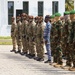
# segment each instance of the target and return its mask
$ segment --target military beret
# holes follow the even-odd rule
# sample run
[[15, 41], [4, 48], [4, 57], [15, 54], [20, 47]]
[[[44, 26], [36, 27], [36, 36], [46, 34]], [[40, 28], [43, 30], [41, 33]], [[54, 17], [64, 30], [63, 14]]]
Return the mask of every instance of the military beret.
[[75, 14], [75, 10], [73, 10], [69, 13], [71, 14]]
[[33, 19], [38, 19], [38, 16], [37, 16]]
[[13, 16], [12, 19], [15, 19]]
[[29, 19], [33, 19], [34, 17], [33, 16], [29, 16]]
[[55, 16], [60, 17], [62, 15], [59, 13], [55, 13]]
[[19, 16], [17, 16], [17, 19], [21, 19], [21, 17]]
[[50, 18], [50, 15], [46, 15], [45, 18]]
[[54, 18], [55, 16], [56, 15], [51, 15], [50, 18]]
[[64, 15], [69, 15], [70, 13], [71, 12], [68, 11], [64, 12]]

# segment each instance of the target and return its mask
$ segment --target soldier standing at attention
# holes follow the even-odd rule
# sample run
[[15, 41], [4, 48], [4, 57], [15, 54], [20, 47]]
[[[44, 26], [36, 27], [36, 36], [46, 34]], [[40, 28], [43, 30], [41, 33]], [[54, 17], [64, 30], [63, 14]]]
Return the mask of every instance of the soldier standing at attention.
[[54, 21], [55, 15], [51, 15], [50, 18], [50, 20], [52, 25], [51, 34], [51, 38], [50, 36], [51, 40], [51, 51], [52, 49], [51, 53], [52, 51], [52, 57], [53, 55], [54, 51], [53, 53], [54, 47], [54, 37], [53, 39], [55, 32], [55, 23], [54, 25], [55, 22]]
[[[39, 22], [38, 21], [38, 17], [37, 15], [34, 19], [34, 20], [36, 24], [34, 28], [34, 39], [35, 43], [36, 53], [37, 54], [38, 45], [37, 44], [37, 30]], [[34, 59], [37, 60], [38, 58], [36, 55]]]
[[22, 38], [21, 35], [22, 37], [21, 30], [22, 30], [21, 27], [21, 20], [20, 22], [21, 18], [21, 17], [18, 16], [17, 18], [17, 22], [16, 35], [17, 39], [18, 51], [15, 53], [20, 53], [21, 55], [22, 43]]
[[49, 22], [50, 18], [49, 14], [48, 16], [47, 14], [45, 18], [46, 26], [44, 30], [44, 36], [46, 48], [48, 56], [48, 60], [44, 62], [46, 63], [50, 63], [51, 65], [51, 51], [50, 38], [51, 27], [51, 23]]
[[22, 31], [21, 29], [22, 33], [22, 43], [23, 47], [21, 55], [27, 54], [27, 45], [26, 34], [26, 30], [28, 22], [26, 19], [27, 18], [27, 14], [23, 13], [22, 16]]
[[37, 47], [36, 45], [37, 53], [37, 57], [38, 57], [37, 61], [44, 61], [44, 37], [43, 39], [44, 28], [43, 17], [39, 17], [38, 20], [39, 24], [38, 25], [36, 34], [37, 42]]
[[56, 44], [57, 41], [55, 37], [56, 33], [56, 20], [55, 15], [49, 16], [51, 17], [50, 21], [51, 20], [52, 27], [51, 32], [51, 51], [52, 49], [51, 53], [52, 51], [53, 60], [53, 64], [51, 65], [55, 65], [57, 62], [57, 58], [55, 53], [56, 53], [57, 42]]
[[29, 32], [28, 30], [29, 36], [28, 34], [29, 40], [29, 48], [30, 46], [29, 50], [29, 54], [30, 56], [28, 57], [32, 58], [35, 57], [35, 49], [34, 38], [34, 34], [35, 22], [33, 21], [34, 17], [33, 16], [29, 16], [29, 30], [28, 28]]
[[71, 48], [70, 57], [71, 61], [69, 62], [73, 62], [73, 67], [72, 67], [68, 70], [73, 71], [75, 71], [75, 10], [73, 10], [70, 12], [71, 20], [71, 25], [72, 25], [70, 37], [71, 41], [70, 47], [73, 47]]
[[64, 11], [64, 17], [65, 21], [63, 29], [63, 37], [64, 47], [63, 45], [64, 49], [63, 51], [65, 58], [66, 56], [66, 65], [61, 67], [64, 69], [69, 69], [71, 67], [71, 63], [69, 61], [70, 57], [69, 52], [70, 54], [69, 43], [70, 32], [70, 28], [69, 30], [71, 23], [70, 16], [70, 12], [66, 11], [65, 13]]
[[55, 53], [57, 58], [56, 61], [57, 59], [57, 64], [54, 65], [54, 67], [61, 67], [63, 63], [62, 60], [62, 29], [63, 29], [62, 25], [63, 27], [62, 22], [60, 19], [61, 14], [60, 13], [56, 13], [55, 15], [56, 19], [56, 35], [55, 35], [57, 42], [56, 53]]
[[14, 48], [10, 51], [12, 52], [16, 52], [16, 26], [15, 19], [16, 18], [12, 17], [12, 22], [11, 31], [11, 35], [13, 47]]

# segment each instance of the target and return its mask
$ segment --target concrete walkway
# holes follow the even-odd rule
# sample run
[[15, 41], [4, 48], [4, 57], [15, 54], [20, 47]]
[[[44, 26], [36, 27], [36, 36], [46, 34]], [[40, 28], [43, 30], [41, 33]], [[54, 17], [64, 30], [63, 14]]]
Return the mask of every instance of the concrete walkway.
[[48, 65], [50, 64], [46, 64], [42, 62], [35, 61], [34, 59], [30, 59], [24, 56], [18, 55], [20, 54], [11, 53], [10, 51], [12, 48], [11, 44], [10, 46], [8, 45], [4, 46], [6, 45], [2, 46], [4, 45], [0, 45], [0, 75], [75, 75], [75, 72], [67, 71], [64, 70], [60, 68], [53, 68], [55, 67]]

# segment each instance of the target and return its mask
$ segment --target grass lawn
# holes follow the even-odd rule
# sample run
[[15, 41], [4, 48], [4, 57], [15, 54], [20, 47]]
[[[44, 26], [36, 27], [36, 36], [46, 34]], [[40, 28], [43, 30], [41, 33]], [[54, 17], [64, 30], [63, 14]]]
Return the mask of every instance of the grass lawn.
[[1, 36], [0, 39], [0, 45], [12, 45], [12, 41], [10, 36], [5, 37]]
[[4, 37], [5, 36], [0, 36], [0, 39], [11, 39], [11, 37], [10, 36]]

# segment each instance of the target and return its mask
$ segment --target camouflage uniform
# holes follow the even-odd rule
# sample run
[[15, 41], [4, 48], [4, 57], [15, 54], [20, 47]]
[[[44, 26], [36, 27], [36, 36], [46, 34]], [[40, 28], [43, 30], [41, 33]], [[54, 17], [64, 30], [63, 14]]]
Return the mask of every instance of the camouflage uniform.
[[72, 22], [73, 28], [73, 36], [74, 34], [73, 41], [73, 50], [72, 52], [73, 56], [72, 54], [73, 58], [72, 60], [73, 62], [73, 67], [75, 72], [75, 18]]
[[17, 22], [16, 35], [17, 39], [18, 51], [21, 52], [22, 46], [22, 36], [21, 29], [22, 31], [21, 27], [22, 29], [21, 25], [21, 21], [20, 20]]
[[35, 21], [34, 23], [33, 18], [34, 17], [30, 16], [29, 25], [28, 31], [29, 29], [28, 33], [29, 41], [29, 45], [30, 49], [29, 47], [29, 53], [31, 56], [35, 56], [35, 50], [34, 37], [34, 33]]
[[52, 25], [51, 36], [51, 47], [53, 58], [53, 62], [56, 63], [57, 63], [57, 58], [55, 53], [56, 53], [57, 42], [56, 44], [57, 41], [55, 37], [56, 33], [56, 23], [55, 21]]
[[36, 41], [36, 48], [38, 60], [44, 59], [44, 44], [43, 40], [45, 40], [43, 38], [44, 26], [43, 22], [40, 22], [38, 25], [37, 29], [37, 33], [35, 34], [37, 34], [36, 39], [37, 43]]
[[25, 53], [27, 53], [27, 43], [26, 34], [26, 30], [28, 22], [25, 20], [23, 20], [22, 23], [22, 39], [23, 51]]
[[69, 44], [70, 32], [70, 28], [71, 22], [69, 18], [67, 21], [66, 19], [64, 26], [64, 31], [63, 29], [64, 33], [63, 31], [64, 41], [64, 49], [65, 47], [64, 53], [67, 59], [66, 64], [67, 66], [71, 66], [71, 64], [70, 59], [71, 61], [70, 57], [71, 59], [70, 54], [70, 49]]
[[[35, 17], [35, 22], [36, 24], [34, 28], [34, 38], [36, 50], [36, 54], [37, 52], [38, 47], [37, 44], [37, 35], [38, 23], [39, 25], [38, 21], [38, 17]], [[35, 59], [38, 58], [37, 56]]]
[[26, 27], [26, 37], [27, 47], [28, 53], [30, 49], [29, 42], [29, 33], [30, 31], [29, 26], [30, 26], [28, 22], [28, 25]]
[[56, 49], [55, 53], [56, 51], [57, 64], [58, 64], [62, 65], [63, 61], [62, 63], [62, 24], [61, 20], [60, 20], [56, 22], [56, 35], [55, 36], [57, 45]]
[[14, 22], [12, 22], [11, 31], [11, 38], [12, 38], [13, 50], [16, 50], [16, 23]]
[[70, 46], [69, 58], [70, 56], [69, 61], [70, 65], [72, 66], [71, 62], [72, 63], [73, 61], [73, 67], [69, 69], [72, 71], [75, 71], [75, 19], [73, 19], [71, 23], [71, 27], [72, 25], [71, 29], [70, 40], [69, 48]]

